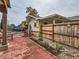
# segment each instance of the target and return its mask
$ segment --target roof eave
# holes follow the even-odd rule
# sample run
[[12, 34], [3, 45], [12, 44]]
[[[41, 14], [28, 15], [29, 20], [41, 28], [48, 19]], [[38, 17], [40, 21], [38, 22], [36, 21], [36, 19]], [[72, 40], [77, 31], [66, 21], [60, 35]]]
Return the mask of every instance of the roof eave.
[[69, 19], [63, 16], [59, 15], [55, 14], [57, 15], [50, 15], [42, 18], [38, 18], [38, 20], [44, 20], [49, 19], [56, 20], [60, 19], [69, 20]]

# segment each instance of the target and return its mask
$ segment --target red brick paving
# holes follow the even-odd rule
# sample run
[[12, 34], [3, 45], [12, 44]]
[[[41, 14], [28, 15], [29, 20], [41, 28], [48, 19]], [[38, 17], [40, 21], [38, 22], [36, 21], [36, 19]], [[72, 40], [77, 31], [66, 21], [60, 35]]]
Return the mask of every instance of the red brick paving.
[[22, 37], [22, 35], [16, 36], [18, 35], [15, 36], [13, 41], [9, 41], [9, 46], [8, 50], [4, 51], [5, 52], [0, 52], [0, 59], [55, 59], [53, 55], [51, 55], [47, 52], [36, 45], [32, 40], [27, 37]]

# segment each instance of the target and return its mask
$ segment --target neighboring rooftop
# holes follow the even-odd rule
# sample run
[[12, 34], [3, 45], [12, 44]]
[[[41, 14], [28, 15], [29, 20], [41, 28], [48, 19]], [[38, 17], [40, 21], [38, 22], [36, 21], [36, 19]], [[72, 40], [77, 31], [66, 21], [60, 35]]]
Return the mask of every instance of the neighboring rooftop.
[[77, 16], [67, 17], [71, 20], [79, 20], [79, 15], [75, 15]]
[[45, 19], [43, 20], [48, 19], [56, 19], [54, 20], [59, 19], [63, 20], [67, 20], [69, 19], [65, 17], [58, 14], [51, 14], [53, 15], [49, 15], [38, 19], [42, 20]]
[[68, 17], [68, 20], [69, 18], [71, 22], [79, 22], [79, 15], [75, 15], [77, 16]]
[[33, 20], [40, 20], [38, 21], [49, 23], [47, 22], [52, 23], [54, 19], [55, 20], [57, 20], [54, 22], [59, 23], [64, 22], [68, 22], [70, 20], [66, 17], [62, 16], [58, 14], [51, 14], [53, 15], [49, 15], [44, 17], [36, 17], [29, 15], [31, 17], [35, 19]]
[[50, 19], [63, 19], [68, 20], [68, 18], [60, 15], [58, 14], [51, 14], [53, 15], [49, 15], [44, 17], [35, 17], [31, 15], [28, 15], [31, 17], [37, 20], [41, 20]]

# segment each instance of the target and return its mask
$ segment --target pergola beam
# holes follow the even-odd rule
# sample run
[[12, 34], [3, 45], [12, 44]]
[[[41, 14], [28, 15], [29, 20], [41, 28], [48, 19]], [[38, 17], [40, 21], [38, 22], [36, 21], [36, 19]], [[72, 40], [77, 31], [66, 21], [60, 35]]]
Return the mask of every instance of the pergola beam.
[[2, 22], [3, 33], [3, 37], [1, 38], [3, 38], [2, 45], [6, 45], [7, 43], [7, 14], [5, 13], [3, 13]]
[[7, 45], [7, 8], [8, 8], [6, 0], [2, 0], [4, 4], [3, 5], [3, 10], [5, 10], [1, 13], [3, 14], [2, 17], [2, 27], [3, 31], [2, 40], [2, 45]]
[[4, 3], [0, 5], [0, 12], [2, 12], [2, 26], [3, 32], [2, 32], [3, 34], [2, 37], [3, 35], [2, 40], [2, 45], [7, 45], [7, 14], [8, 10], [6, 9], [10, 8], [10, 1], [8, 0], [1, 0], [2, 3]]

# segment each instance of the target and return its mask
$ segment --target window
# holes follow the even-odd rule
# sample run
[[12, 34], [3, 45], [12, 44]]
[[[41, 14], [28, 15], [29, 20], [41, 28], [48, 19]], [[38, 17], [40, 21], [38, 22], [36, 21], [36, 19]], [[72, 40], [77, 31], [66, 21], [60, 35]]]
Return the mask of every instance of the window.
[[36, 25], [38, 24], [34, 23], [34, 27], [38, 26]]

